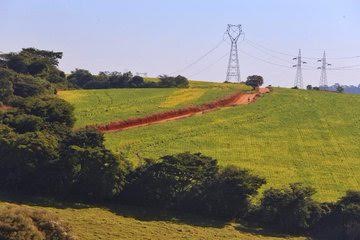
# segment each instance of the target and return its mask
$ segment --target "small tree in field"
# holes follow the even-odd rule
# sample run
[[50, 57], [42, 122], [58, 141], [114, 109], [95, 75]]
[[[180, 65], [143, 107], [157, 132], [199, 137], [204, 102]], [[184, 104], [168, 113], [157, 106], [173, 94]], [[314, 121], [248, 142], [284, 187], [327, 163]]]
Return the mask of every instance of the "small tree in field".
[[254, 88], [254, 89], [260, 86], [264, 83], [263, 77], [261, 76], [255, 75], [251, 75], [253, 76], [248, 76], [246, 81], [245, 84]]
[[338, 87], [337, 85], [336, 92], [339, 93], [343, 93], [344, 92], [344, 88], [343, 87], [339, 85]]

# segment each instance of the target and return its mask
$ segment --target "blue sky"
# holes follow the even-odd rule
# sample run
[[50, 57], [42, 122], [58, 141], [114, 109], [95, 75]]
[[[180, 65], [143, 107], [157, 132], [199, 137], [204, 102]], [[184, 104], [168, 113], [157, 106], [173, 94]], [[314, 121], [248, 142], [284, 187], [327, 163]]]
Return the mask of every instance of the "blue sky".
[[[360, 1], [312, 1], [308, 0], [298, 1], [254, 0], [250, 1], [220, 0], [89, 0], [45, 0], [0, 0], [0, 52], [17, 51], [24, 47], [34, 47], [64, 52], [64, 57], [59, 66], [67, 73], [76, 68], [85, 68], [95, 73], [99, 70], [145, 72], [152, 76], [176, 71], [191, 63], [216, 45], [222, 39], [227, 23], [242, 24], [245, 32], [245, 39], [272, 50], [295, 55], [300, 47], [304, 56], [313, 58], [320, 57], [325, 49], [329, 58], [360, 56]], [[254, 48], [245, 41], [240, 41], [240, 70], [243, 79], [252, 74], [263, 75], [267, 84], [278, 86], [290, 86], [294, 83], [295, 69], [270, 64], [260, 60], [287, 66], [292, 66], [292, 57]], [[229, 46], [225, 41], [222, 45], [197, 64], [186, 70], [178, 73], [196, 79], [224, 82], [227, 62], [227, 57], [218, 60], [229, 51]], [[329, 59], [333, 67], [359, 65], [358, 70], [328, 71], [328, 83], [360, 84], [360, 57], [351, 59]], [[304, 83], [318, 85], [320, 74], [319, 70], [304, 70]], [[309, 66], [319, 66], [315, 59], [306, 59]]]

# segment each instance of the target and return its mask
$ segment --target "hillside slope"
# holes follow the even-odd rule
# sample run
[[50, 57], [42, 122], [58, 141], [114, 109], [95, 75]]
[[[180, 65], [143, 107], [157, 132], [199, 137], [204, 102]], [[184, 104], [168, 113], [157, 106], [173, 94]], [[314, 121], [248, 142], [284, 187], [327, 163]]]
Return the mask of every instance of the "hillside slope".
[[206, 82], [190, 81], [190, 88], [144, 88], [122, 89], [81, 90], [59, 91], [58, 96], [71, 103], [75, 108], [75, 113], [77, 120], [75, 126], [76, 128], [88, 125], [108, 123], [117, 120], [145, 116], [157, 112], [180, 108], [185, 106], [202, 104], [228, 95], [237, 91], [249, 89], [246, 85], [233, 84], [213, 83]]
[[[136, 239], [159, 240], [166, 240], [171, 239], [176, 240], [180, 239], [193, 240], [226, 240], [230, 239], [253, 240], [280, 240], [284, 239], [293, 240], [305, 240], [305, 237], [296, 237], [280, 236], [276, 237], [276, 234], [264, 235], [246, 232], [237, 224], [225, 224], [221, 222], [210, 220], [189, 215], [172, 215], [168, 213], [154, 212], [137, 207], [131, 207], [119, 206], [108, 209], [80, 204], [65, 206], [59, 203], [51, 204], [47, 204], [56, 206], [40, 207], [38, 202], [35, 208], [49, 211], [57, 215], [60, 219], [69, 224], [75, 235], [81, 240], [132, 240]], [[5, 201], [0, 201], [0, 209], [9, 203]], [[28, 204], [33, 205], [33, 203]]]
[[272, 94], [266, 95], [254, 104], [229, 108], [177, 121], [106, 134], [106, 144], [113, 151], [122, 153], [135, 163], [139, 162], [139, 157], [157, 157], [168, 154], [186, 151], [203, 153], [217, 158], [221, 165], [231, 164], [250, 169], [261, 176], [266, 177], [268, 181], [267, 187], [272, 186], [279, 187], [295, 181], [303, 182], [316, 188], [318, 192], [316, 198], [323, 201], [334, 201], [349, 189], [360, 190], [360, 148], [358, 144], [360, 140], [360, 96], [301, 90], [276, 89]]

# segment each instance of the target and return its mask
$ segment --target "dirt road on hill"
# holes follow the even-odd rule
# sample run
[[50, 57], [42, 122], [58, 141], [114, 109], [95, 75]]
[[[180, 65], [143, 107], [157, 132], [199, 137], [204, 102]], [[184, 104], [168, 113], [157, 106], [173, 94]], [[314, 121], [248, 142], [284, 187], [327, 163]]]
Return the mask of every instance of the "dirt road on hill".
[[169, 111], [160, 113], [156, 113], [148, 116], [136, 118], [132, 118], [127, 120], [121, 120], [102, 125], [97, 125], [96, 128], [102, 132], [119, 131], [131, 128], [144, 126], [170, 121], [176, 120], [188, 117], [199, 114], [203, 114], [209, 111], [212, 111], [220, 108], [249, 104], [256, 101], [258, 97], [265, 93], [269, 93], [271, 91], [267, 88], [260, 88], [258, 92], [254, 93], [237, 93], [219, 100], [208, 103], [202, 105], [179, 109]]
[[13, 107], [4, 105], [2, 105], [1, 107], [0, 105], [0, 110], [8, 110], [13, 109]]

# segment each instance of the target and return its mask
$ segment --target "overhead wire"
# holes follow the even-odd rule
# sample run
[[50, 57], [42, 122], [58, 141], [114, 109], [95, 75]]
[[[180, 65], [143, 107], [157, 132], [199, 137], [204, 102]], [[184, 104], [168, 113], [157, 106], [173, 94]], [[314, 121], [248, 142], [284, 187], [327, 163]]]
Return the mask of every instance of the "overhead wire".
[[224, 43], [225, 39], [224, 35], [223, 38], [212, 48], [204, 54], [198, 58], [194, 61], [182, 68], [178, 70], [171, 73], [169, 74], [171, 75], [176, 73], [180, 73], [185, 71], [187, 70], [199, 62], [210, 54], [217, 49]]
[[219, 62], [227, 56], [228, 56], [228, 53], [225, 54], [218, 59], [212, 63], [208, 65], [208, 66], [197, 72], [190, 75], [189, 77], [192, 77], [197, 75], [207, 70]]

